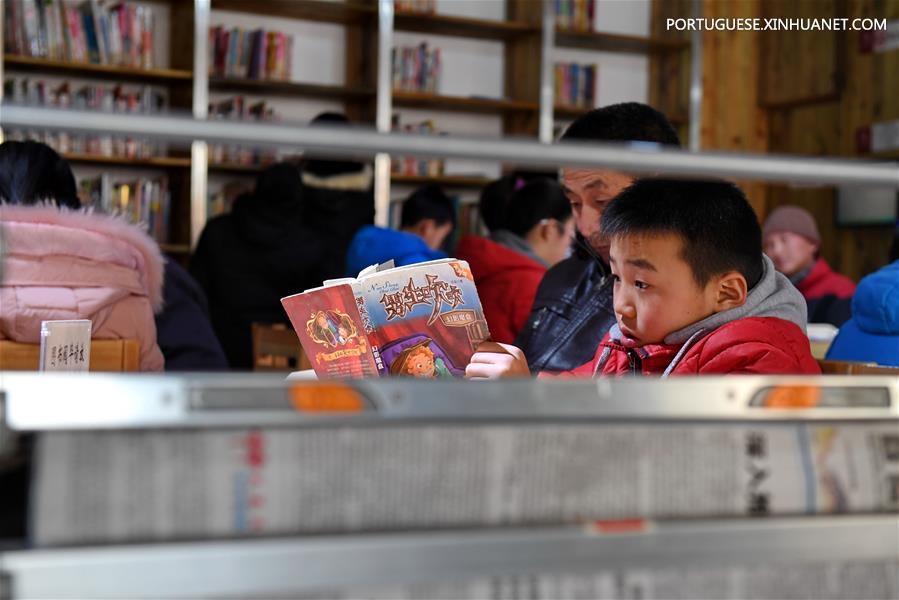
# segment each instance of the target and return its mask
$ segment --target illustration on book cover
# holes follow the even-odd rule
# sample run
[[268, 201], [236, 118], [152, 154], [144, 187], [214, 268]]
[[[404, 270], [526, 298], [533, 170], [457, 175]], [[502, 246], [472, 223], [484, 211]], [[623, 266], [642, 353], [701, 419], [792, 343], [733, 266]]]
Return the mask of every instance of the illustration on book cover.
[[[445, 260], [376, 272], [350, 282], [309, 291], [282, 300], [318, 375], [323, 376], [357, 376], [388, 375], [439, 378], [464, 376], [465, 368], [479, 343], [489, 338], [489, 333], [470, 269], [465, 261]], [[303, 332], [292, 315], [291, 301], [300, 298], [304, 310]], [[358, 364], [351, 369], [346, 363], [353, 360]], [[318, 351], [315, 346], [328, 348], [331, 352]], [[343, 366], [327, 365], [339, 360]]]

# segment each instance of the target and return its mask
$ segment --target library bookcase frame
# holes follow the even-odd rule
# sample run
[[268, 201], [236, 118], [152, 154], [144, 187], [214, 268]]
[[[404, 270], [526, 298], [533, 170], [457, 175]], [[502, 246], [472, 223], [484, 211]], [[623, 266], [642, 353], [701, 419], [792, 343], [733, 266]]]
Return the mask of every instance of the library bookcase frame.
[[[647, 37], [592, 31], [556, 29], [551, 9], [534, 0], [506, 0], [506, 20], [501, 21], [436, 14], [395, 12], [390, 28], [380, 12], [382, 0], [265, 0], [196, 0], [192, 3], [160, 0], [170, 6], [170, 64], [169, 68], [143, 69], [34, 58], [7, 54], [0, 59], [0, 79], [6, 70], [147, 83], [169, 87], [170, 107], [192, 111], [195, 118], [205, 118], [209, 91], [236, 91], [302, 99], [315, 98], [341, 101], [350, 120], [375, 125], [379, 98], [387, 98], [390, 106], [498, 115], [502, 118], [504, 136], [532, 136], [550, 143], [553, 118], [574, 118], [583, 110], [554, 105], [551, 80], [545, 67], [552, 59], [548, 53], [557, 48], [649, 55], [652, 61], [649, 75], [653, 103], [663, 103], [676, 126], [686, 125], [684, 73], [689, 70], [689, 40], [654, 34]], [[212, 9], [344, 25], [345, 29], [345, 84], [326, 85], [303, 82], [225, 78], [194, 70], [196, 64], [206, 64], [208, 35], [195, 35], [198, 22], [208, 26]], [[379, 53], [392, 46], [393, 30], [503, 42], [504, 46], [504, 98], [493, 99], [395, 91], [390, 88], [390, 78], [378, 79], [378, 64], [385, 64]], [[206, 186], [210, 172], [254, 174], [262, 168], [256, 165], [208, 164], [205, 148], [189, 153], [145, 159], [75, 155], [67, 156], [73, 163], [163, 169], [170, 175], [172, 198], [171, 243], [162, 245], [165, 251], [189, 255], [206, 221]], [[390, 182], [406, 185], [434, 183], [453, 188], [479, 188], [489, 181], [485, 178], [447, 175], [430, 177], [392, 175], [387, 182], [375, 183], [379, 194], [377, 222], [386, 224]], [[673, 70], [681, 79], [674, 94], [659, 96], [657, 81]], [[378, 43], [386, 35], [390, 44]]]

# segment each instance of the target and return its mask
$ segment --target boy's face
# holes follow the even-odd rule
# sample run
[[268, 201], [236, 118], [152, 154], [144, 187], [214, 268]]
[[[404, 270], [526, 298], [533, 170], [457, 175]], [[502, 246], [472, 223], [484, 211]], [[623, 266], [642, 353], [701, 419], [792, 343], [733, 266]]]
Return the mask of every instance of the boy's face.
[[604, 259], [608, 260], [609, 241], [600, 234], [600, 222], [605, 207], [624, 189], [632, 183], [633, 177], [622, 172], [593, 169], [566, 169], [562, 171], [561, 183], [564, 191], [571, 204], [577, 230]]
[[683, 242], [678, 235], [671, 233], [653, 235], [640, 234], [617, 236], [611, 240], [610, 265], [614, 278], [614, 308], [618, 324], [622, 332], [622, 343], [630, 348], [662, 342], [666, 336], [715, 313], [718, 306], [718, 291], [713, 278], [703, 289], [697, 284], [690, 266], [682, 257]]

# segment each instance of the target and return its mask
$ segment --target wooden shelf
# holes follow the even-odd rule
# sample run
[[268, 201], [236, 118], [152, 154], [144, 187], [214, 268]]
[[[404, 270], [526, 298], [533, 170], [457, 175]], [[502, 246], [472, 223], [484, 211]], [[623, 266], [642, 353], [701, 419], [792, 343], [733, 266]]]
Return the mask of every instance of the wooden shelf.
[[417, 186], [431, 184], [435, 184], [447, 187], [464, 188], [480, 188], [486, 185], [492, 181], [492, 179], [477, 175], [464, 176], [459, 175], [424, 176], [391, 174], [391, 180], [393, 184], [412, 185]]
[[689, 41], [660, 38], [653, 38], [621, 34], [597, 32], [582, 32], [566, 30], [557, 30], [555, 42], [556, 47], [612, 52], [646, 54], [654, 52], [667, 52], [683, 50], [690, 46]]
[[443, 96], [434, 94], [400, 91], [393, 91], [393, 104], [397, 106], [417, 108], [425, 108], [455, 111], [494, 114], [500, 114], [508, 112], [535, 112], [539, 110], [538, 103], [503, 99], [472, 97]]
[[590, 108], [584, 107], [576, 107], [565, 105], [554, 105], [553, 112], [554, 118], [574, 119], [591, 110]]
[[125, 79], [131, 81], [149, 83], [189, 83], [192, 79], [192, 73], [186, 70], [164, 69], [147, 69], [76, 62], [52, 60], [28, 57], [12, 54], [4, 54], [4, 70], [21, 70], [33, 72], [51, 73], [72, 76]]
[[360, 88], [353, 88], [344, 86], [304, 83], [285, 81], [228, 78], [215, 76], [209, 78], [209, 86], [211, 90], [227, 91], [226, 90], [269, 95], [294, 96], [331, 99], [357, 100], [374, 98], [375, 90]]
[[180, 244], [160, 243], [159, 245], [161, 250], [164, 252], [174, 254], [190, 254], [191, 248], [189, 244]]
[[395, 28], [400, 31], [404, 31], [471, 38], [476, 38], [492, 40], [506, 40], [525, 35], [540, 33], [541, 28], [526, 23], [518, 22], [476, 19], [436, 14], [401, 12], [396, 12], [395, 17]]
[[117, 166], [141, 168], [189, 168], [191, 164], [190, 158], [171, 157], [130, 158], [125, 157], [88, 154], [67, 153], [62, 156], [69, 162], [85, 164], [94, 164], [110, 166]]
[[260, 173], [262, 170], [271, 165], [267, 164], [262, 165], [258, 164], [250, 164], [248, 165], [232, 163], [210, 163], [208, 166], [209, 171], [237, 174], [248, 174], [252, 175]]
[[212, 0], [211, 5], [212, 10], [224, 10], [262, 15], [322, 22], [347, 24], [359, 22], [369, 19], [373, 19], [378, 15], [375, 6], [352, 1], [312, 0]]

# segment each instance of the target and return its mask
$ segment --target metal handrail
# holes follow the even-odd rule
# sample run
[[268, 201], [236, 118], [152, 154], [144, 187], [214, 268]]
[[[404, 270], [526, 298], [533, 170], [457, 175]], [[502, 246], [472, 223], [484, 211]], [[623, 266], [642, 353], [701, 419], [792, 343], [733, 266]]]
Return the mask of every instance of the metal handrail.
[[470, 137], [442, 137], [378, 132], [366, 129], [344, 129], [249, 122], [217, 122], [177, 116], [130, 115], [29, 107], [3, 104], [0, 108], [0, 126], [102, 133], [109, 135], [144, 136], [184, 142], [198, 141], [294, 148], [344, 155], [369, 155], [382, 152], [400, 155], [477, 159], [546, 168], [559, 167], [604, 168], [642, 174], [654, 174], [681, 177], [718, 177], [791, 183], [899, 187], [899, 166], [896, 162], [717, 152], [689, 152], [644, 142], [623, 144], [566, 142], [549, 145], [536, 141], [512, 139], [482, 139]]

